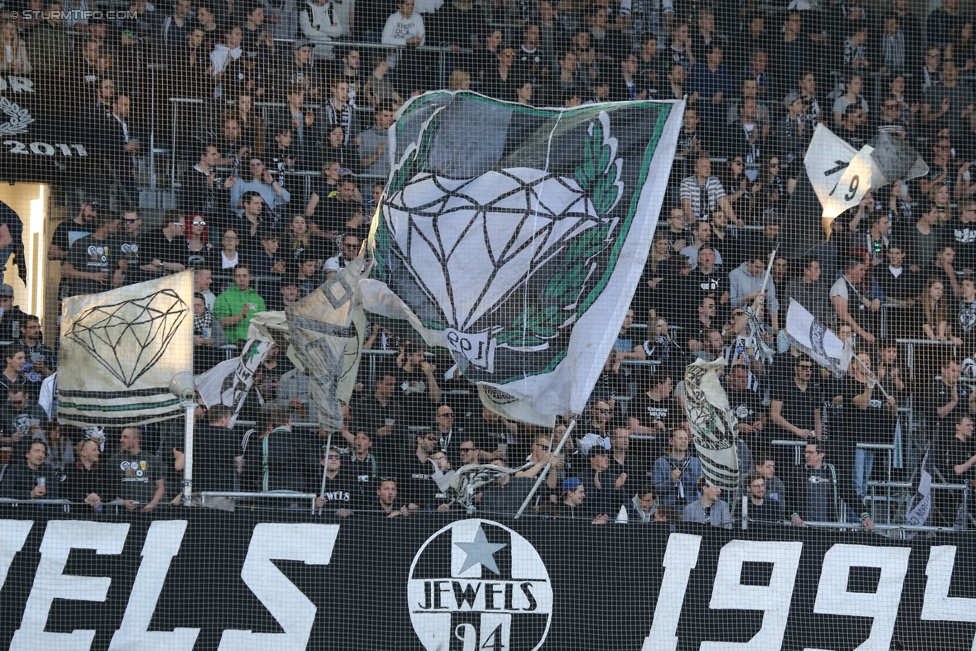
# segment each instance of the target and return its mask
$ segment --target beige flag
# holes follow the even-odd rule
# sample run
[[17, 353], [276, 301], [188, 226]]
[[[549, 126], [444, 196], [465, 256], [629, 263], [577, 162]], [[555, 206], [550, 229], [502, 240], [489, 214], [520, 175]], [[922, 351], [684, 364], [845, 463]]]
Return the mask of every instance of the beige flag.
[[57, 381], [59, 422], [81, 427], [98, 426], [126, 427], [179, 417], [183, 414], [179, 399], [170, 392], [169, 383], [177, 373], [192, 372], [192, 343], [193, 327], [192, 304], [193, 286], [191, 271], [95, 294], [72, 297], [64, 300]]

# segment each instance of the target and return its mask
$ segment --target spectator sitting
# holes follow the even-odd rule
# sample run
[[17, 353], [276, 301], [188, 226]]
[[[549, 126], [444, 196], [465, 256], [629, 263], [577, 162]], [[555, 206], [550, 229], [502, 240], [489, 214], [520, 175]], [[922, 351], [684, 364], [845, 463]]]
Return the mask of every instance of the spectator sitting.
[[340, 471], [342, 464], [341, 455], [336, 448], [331, 447], [323, 450], [321, 464], [324, 468], [324, 481], [321, 475], [315, 477], [315, 481], [306, 487], [307, 492], [321, 494], [315, 500], [315, 507], [337, 517], [347, 517], [353, 514], [353, 502], [356, 497], [357, 489], [349, 475]]
[[651, 485], [646, 485], [641, 487], [631, 500], [625, 503], [627, 509], [628, 523], [633, 524], [647, 524], [651, 523], [662, 522], [661, 507], [654, 490]]
[[[287, 262], [279, 253], [280, 236], [278, 231], [271, 228], [262, 227], [257, 234], [261, 246], [253, 254], [250, 261], [253, 267], [253, 272], [256, 277], [281, 277], [287, 272]], [[265, 281], [261, 290], [262, 295], [270, 294], [275, 283], [271, 281]]]
[[579, 474], [588, 495], [588, 512], [593, 517], [605, 516], [609, 519], [615, 517], [620, 507], [625, 501], [623, 488], [627, 479], [627, 473], [618, 474], [609, 471], [610, 465], [609, 449], [594, 444], [589, 451], [589, 467]]
[[383, 478], [380, 483], [377, 489], [377, 507], [376, 512], [383, 517], [388, 517], [409, 516], [410, 511], [407, 505], [397, 502], [397, 483], [395, 479], [389, 478]]
[[[561, 495], [560, 502], [554, 507], [547, 509], [546, 513], [557, 517], [568, 518], [588, 518], [587, 511], [582, 508], [586, 497], [584, 485], [579, 478], [572, 477], [563, 481], [561, 485]], [[604, 513], [592, 519], [591, 523], [600, 525], [609, 523], [609, 517]]]
[[830, 464], [824, 462], [823, 442], [811, 441], [805, 447], [804, 454], [805, 466], [797, 472], [788, 492], [790, 500], [787, 511], [793, 524], [797, 526], [804, 526], [807, 521], [817, 522], [840, 521], [841, 512], [837, 490], [837, 478], [835, 468]]
[[748, 496], [747, 516], [750, 522], [777, 522], [783, 517], [779, 506], [773, 502], [766, 499], [766, 478], [757, 472], [752, 470], [746, 477], [745, 484]]

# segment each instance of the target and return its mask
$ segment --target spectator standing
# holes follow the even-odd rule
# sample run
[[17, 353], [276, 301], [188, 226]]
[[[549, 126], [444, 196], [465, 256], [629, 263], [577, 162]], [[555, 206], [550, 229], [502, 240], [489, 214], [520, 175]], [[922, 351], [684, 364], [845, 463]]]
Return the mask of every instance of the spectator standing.
[[[976, 452], [971, 443], [973, 435], [974, 425], [973, 419], [969, 414], [957, 416], [954, 425], [954, 436], [939, 444], [939, 468], [946, 483], [967, 483], [973, 479], [973, 467], [976, 463]], [[943, 526], [954, 527], [960, 516], [967, 519], [968, 513], [961, 512], [964, 502], [965, 491], [933, 490], [933, 498], [936, 517]]]
[[700, 460], [692, 456], [689, 451], [690, 436], [685, 429], [677, 429], [671, 432], [669, 451], [655, 461], [653, 472], [653, 482], [662, 503], [675, 507], [679, 514], [696, 496], [698, 479], [703, 475]]
[[713, 129], [722, 124], [728, 99], [733, 94], [732, 76], [727, 68], [722, 64], [722, 45], [712, 44], [704, 62], [696, 63], [691, 69], [691, 74], [688, 78], [688, 90], [699, 95], [698, 109], [704, 118], [706, 127]]
[[859, 288], [868, 266], [860, 259], [852, 256], [846, 261], [843, 273], [834, 283], [829, 293], [831, 304], [833, 308], [838, 326], [844, 323], [850, 325], [853, 332], [865, 343], [872, 345], [875, 341], [875, 337], [870, 331], [872, 327], [869, 320], [871, 312], [878, 309], [880, 301], [876, 304], [865, 296]]
[[374, 111], [374, 126], [364, 131], [360, 135], [361, 142], [358, 148], [358, 153], [363, 175], [370, 178], [386, 178], [390, 168], [388, 157], [384, 155], [388, 137], [388, 129], [393, 123], [394, 104], [388, 101], [377, 106]]
[[[813, 366], [812, 360], [804, 355], [794, 359], [794, 373], [792, 381], [774, 384], [771, 393], [770, 420], [776, 427], [769, 439], [806, 440], [822, 440], [823, 433], [821, 414], [822, 394], [819, 387], [812, 382]], [[781, 447], [774, 451], [778, 465], [782, 472], [789, 474], [797, 462], [793, 447]]]
[[142, 432], [138, 428], [129, 427], [122, 430], [120, 452], [112, 457], [107, 464], [106, 498], [121, 500], [128, 511], [140, 510], [148, 513], [155, 509], [165, 494], [165, 480], [162, 474], [162, 464], [156, 456], [143, 452], [141, 448]]
[[[730, 294], [730, 302], [733, 307], [750, 307], [760, 297], [765, 277], [765, 268], [768, 262], [767, 257], [767, 252], [754, 249], [747, 260], [729, 274]], [[765, 294], [765, 306], [774, 334], [779, 332], [778, 314], [780, 310], [780, 304], [777, 298], [775, 284], [771, 281], [766, 283]]]
[[698, 480], [699, 499], [690, 503], [684, 508], [683, 517], [685, 521], [695, 522], [728, 529], [732, 528], [730, 507], [728, 503], [720, 499], [721, 495], [721, 488], [713, 485], [705, 476], [701, 476]]
[[98, 293], [112, 288], [122, 281], [113, 275], [118, 263], [114, 260], [110, 239], [117, 233], [119, 222], [118, 217], [106, 213], [96, 217], [94, 232], [75, 241], [70, 250], [68, 258], [62, 267], [62, 275], [72, 280], [69, 291], [71, 296]]
[[23, 461], [14, 461], [7, 468], [0, 485], [0, 497], [20, 500], [43, 499], [59, 499], [59, 473], [52, 467], [44, 464], [47, 454], [47, 446], [42, 440], [34, 440], [26, 449]]
[[256, 313], [266, 311], [265, 301], [255, 290], [250, 287], [251, 275], [248, 266], [239, 263], [234, 270], [234, 285], [217, 297], [214, 310], [214, 315], [227, 334], [228, 340], [234, 343], [247, 339], [247, 331], [251, 320]]
[[179, 194], [181, 211], [185, 214], [201, 214], [210, 224], [220, 224], [224, 217], [224, 207], [229, 201], [227, 192], [238, 182], [233, 173], [224, 179], [218, 179], [215, 168], [221, 155], [215, 144], [207, 143], [200, 151], [197, 163], [183, 175]]
[[703, 155], [696, 158], [694, 174], [682, 180], [680, 188], [680, 194], [682, 209], [688, 222], [693, 223], [697, 220], [705, 221], [712, 212], [720, 208], [734, 221], [735, 213], [717, 176], [712, 176], [711, 163], [708, 157]]
[[283, 187], [284, 175], [280, 173], [276, 176], [265, 165], [262, 159], [257, 156], [252, 156], [249, 161], [250, 181], [241, 181], [233, 185], [230, 190], [230, 210], [239, 216], [243, 216], [246, 210], [245, 201], [245, 195], [250, 192], [257, 192], [263, 200], [271, 214], [273, 223], [275, 227], [283, 217], [291, 198], [290, 192]]
[[[35, 395], [44, 379], [53, 375], [57, 368], [57, 358], [53, 350], [41, 342], [41, 325], [39, 319], [32, 315], [26, 315], [20, 330], [21, 338], [17, 343], [24, 348], [26, 356], [25, 364], [22, 370], [24, 377], [30, 385]], [[3, 292], [3, 287], [0, 285], [0, 296]]]
[[930, 387], [924, 395], [919, 396], [927, 415], [931, 440], [939, 441], [952, 435], [954, 425], [962, 415], [976, 414], [976, 395], [967, 384], [959, 382], [961, 367], [954, 357], [945, 354], [940, 364], [940, 374], [932, 379]]

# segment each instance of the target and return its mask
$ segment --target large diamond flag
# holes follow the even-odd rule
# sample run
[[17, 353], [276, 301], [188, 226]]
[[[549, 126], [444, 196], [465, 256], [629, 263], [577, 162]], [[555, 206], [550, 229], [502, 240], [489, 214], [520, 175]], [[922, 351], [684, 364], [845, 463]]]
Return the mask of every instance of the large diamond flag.
[[429, 93], [407, 104], [392, 131], [395, 166], [371, 232], [370, 247], [376, 263], [371, 280], [362, 283], [365, 311], [382, 317], [407, 320], [430, 345], [448, 348], [464, 376], [479, 385], [479, 394], [490, 409], [521, 420], [551, 424], [553, 415], [581, 412], [612, 347], [640, 278], [661, 207], [681, 121], [683, 102], [624, 102], [565, 109], [534, 109], [490, 100], [471, 93]]
[[178, 373], [192, 370], [192, 273], [184, 273], [97, 294], [65, 299], [61, 329], [58, 382], [58, 417], [61, 422], [82, 426], [101, 425], [124, 426], [137, 425], [176, 417], [182, 414], [179, 400], [169, 392], [169, 382]]

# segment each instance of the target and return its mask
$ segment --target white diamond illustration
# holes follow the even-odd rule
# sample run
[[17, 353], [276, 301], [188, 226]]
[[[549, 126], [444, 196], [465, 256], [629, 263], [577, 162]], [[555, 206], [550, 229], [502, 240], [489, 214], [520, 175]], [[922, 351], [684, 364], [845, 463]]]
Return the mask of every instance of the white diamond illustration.
[[464, 331], [528, 279], [531, 273], [556, 254], [574, 237], [610, 220], [598, 214], [592, 202], [574, 179], [552, 175], [540, 170], [528, 168], [513, 168], [489, 172], [468, 181], [438, 177], [425, 172], [417, 175], [384, 203], [383, 217], [399, 249], [404, 252], [409, 271], [439, 306], [450, 327]]

